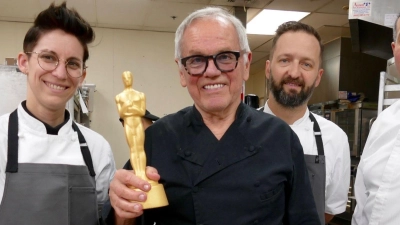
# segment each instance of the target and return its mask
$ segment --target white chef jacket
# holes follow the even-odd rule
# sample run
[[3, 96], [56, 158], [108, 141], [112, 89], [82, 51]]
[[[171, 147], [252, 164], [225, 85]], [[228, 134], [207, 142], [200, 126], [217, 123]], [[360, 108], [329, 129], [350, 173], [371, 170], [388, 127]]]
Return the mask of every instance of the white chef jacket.
[[398, 101], [384, 110], [373, 124], [363, 151], [357, 171], [355, 186], [355, 195], [357, 203], [355, 211], [352, 220], [352, 224], [357, 225], [396, 225], [400, 224], [400, 209], [399, 205], [400, 193], [400, 101]]
[[[348, 139], [346, 133], [334, 123], [320, 116], [313, 113], [321, 130], [323, 144], [324, 148], [326, 171], [325, 205], [325, 213], [333, 215], [339, 214], [345, 211], [348, 199], [348, 195], [350, 180], [350, 153]], [[313, 155], [317, 155], [318, 153], [316, 142], [313, 130], [313, 123], [309, 118], [309, 110], [307, 109], [303, 117], [294, 122], [290, 127], [297, 135], [303, 148], [304, 154]], [[264, 112], [274, 115], [268, 106], [267, 102], [264, 108]]]
[[[19, 146], [18, 163], [25, 163], [59, 164], [78, 165], [86, 165], [83, 158], [81, 151], [77, 133], [72, 129], [72, 118], [63, 126], [59, 130], [58, 135], [48, 135], [45, 127], [43, 123], [28, 114], [20, 104], [18, 107], [18, 126]], [[115, 164], [110, 145], [102, 136], [86, 127], [77, 124], [87, 143], [92, 158], [94, 170], [96, 174], [95, 178], [96, 182], [96, 188], [98, 204], [104, 203], [108, 197], [108, 189], [115, 172]], [[0, 116], [0, 204], [3, 196], [5, 182], [7, 158], [8, 124], [9, 118], [9, 114]], [[26, 187], [28, 192], [30, 187]]]

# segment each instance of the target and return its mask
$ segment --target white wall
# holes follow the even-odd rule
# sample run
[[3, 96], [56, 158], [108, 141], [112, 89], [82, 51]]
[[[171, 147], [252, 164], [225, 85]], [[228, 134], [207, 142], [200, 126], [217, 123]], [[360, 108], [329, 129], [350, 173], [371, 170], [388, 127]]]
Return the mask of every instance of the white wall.
[[[121, 168], [129, 157], [129, 151], [117, 111], [114, 97], [124, 89], [121, 77], [123, 71], [131, 71], [134, 76], [133, 88], [146, 94], [147, 107], [152, 113], [161, 117], [193, 104], [187, 90], [180, 86], [177, 66], [174, 61], [174, 33], [169, 33], [113, 29], [95, 28], [96, 38], [89, 48], [90, 56], [87, 62], [88, 67], [87, 72], [86, 82], [96, 84], [96, 89], [94, 103], [94, 109], [91, 120], [91, 128], [102, 135], [109, 141], [114, 153], [117, 168]], [[0, 38], [1, 47], [0, 56], [0, 64], [4, 64], [4, 58], [17, 56], [18, 52], [22, 51], [23, 38], [31, 23], [0, 22], [1, 33]]]

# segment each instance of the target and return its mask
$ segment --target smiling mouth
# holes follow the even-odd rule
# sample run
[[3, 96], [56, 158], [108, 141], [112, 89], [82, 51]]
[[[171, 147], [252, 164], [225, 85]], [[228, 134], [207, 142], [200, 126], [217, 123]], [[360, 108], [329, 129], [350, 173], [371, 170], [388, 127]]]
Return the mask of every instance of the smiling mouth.
[[210, 90], [217, 89], [221, 88], [225, 86], [225, 84], [213, 84], [211, 85], [205, 85], [203, 88], [207, 90]]
[[289, 77], [288, 77], [286, 78], [282, 81], [283, 86], [284, 85], [286, 85], [290, 87], [298, 87], [302, 88], [304, 85], [304, 81], [300, 79], [293, 79]]
[[289, 82], [284, 84], [290, 86], [295, 87], [300, 87], [302, 86], [296, 83]]
[[46, 85], [52, 89], [57, 90], [64, 90], [68, 88], [63, 86], [58, 86], [58, 85], [47, 82], [45, 82]]

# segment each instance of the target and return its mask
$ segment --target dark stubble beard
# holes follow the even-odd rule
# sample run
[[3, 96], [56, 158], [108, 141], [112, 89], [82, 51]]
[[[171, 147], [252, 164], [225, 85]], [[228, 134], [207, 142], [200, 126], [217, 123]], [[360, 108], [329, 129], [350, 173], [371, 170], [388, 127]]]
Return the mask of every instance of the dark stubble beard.
[[[287, 108], [294, 108], [302, 105], [308, 102], [311, 97], [315, 87], [316, 79], [310, 87], [305, 87], [304, 80], [300, 80], [299, 78], [293, 79], [289, 76], [285, 78], [277, 85], [273, 77], [272, 71], [270, 71], [269, 90], [273, 95], [277, 102], [281, 105]], [[293, 83], [302, 87], [299, 93], [292, 91], [288, 93], [282, 88], [285, 83]]]

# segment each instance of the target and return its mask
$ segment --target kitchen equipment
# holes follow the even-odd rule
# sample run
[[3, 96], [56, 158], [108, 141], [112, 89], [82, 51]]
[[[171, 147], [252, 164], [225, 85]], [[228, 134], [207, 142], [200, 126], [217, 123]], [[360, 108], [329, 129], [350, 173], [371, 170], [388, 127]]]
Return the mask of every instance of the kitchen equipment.
[[350, 150], [350, 155], [354, 157], [360, 157], [369, 133], [371, 125], [377, 115], [377, 108], [347, 108], [349, 109], [331, 110], [331, 120], [337, 124], [341, 128], [342, 128], [347, 135], [349, 140]]

